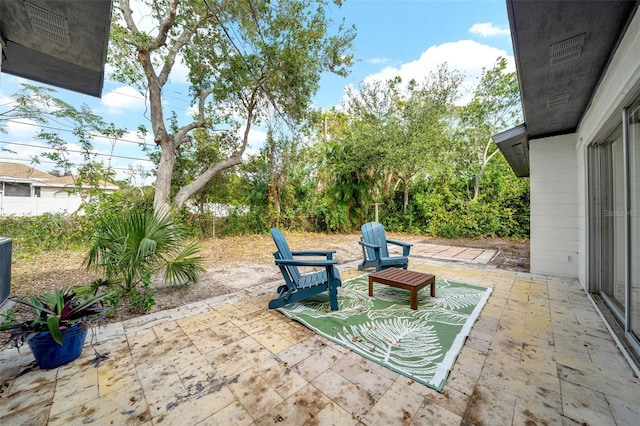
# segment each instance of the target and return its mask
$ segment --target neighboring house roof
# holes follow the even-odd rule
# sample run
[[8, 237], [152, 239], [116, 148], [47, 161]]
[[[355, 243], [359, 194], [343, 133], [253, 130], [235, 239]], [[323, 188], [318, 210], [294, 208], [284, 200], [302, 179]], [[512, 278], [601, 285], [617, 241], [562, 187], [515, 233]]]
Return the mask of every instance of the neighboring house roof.
[[[73, 176], [65, 176], [59, 177], [38, 170], [26, 165], [18, 163], [0, 162], [0, 181], [5, 181], [26, 183], [30, 183], [34, 186], [47, 187], [70, 188], [75, 186], [75, 182]], [[108, 182], [101, 181], [99, 185], [101, 189], [116, 190], [119, 187]]]
[[9, 177], [27, 179], [32, 180], [45, 179], [49, 179], [55, 177], [45, 172], [43, 172], [23, 164], [18, 163], [4, 162], [0, 162], [0, 176], [5, 177]]
[[575, 132], [582, 118], [618, 44], [635, 13], [640, 1], [535, 1], [507, 0], [507, 9], [520, 88], [525, 124], [493, 136], [494, 141], [505, 156], [517, 176], [529, 176], [528, 140]]
[[0, 43], [2, 52], [1, 71], [21, 77], [93, 96], [100, 97], [102, 93], [112, 8], [112, 0], [30, 0], [28, 1], [0, 1]]

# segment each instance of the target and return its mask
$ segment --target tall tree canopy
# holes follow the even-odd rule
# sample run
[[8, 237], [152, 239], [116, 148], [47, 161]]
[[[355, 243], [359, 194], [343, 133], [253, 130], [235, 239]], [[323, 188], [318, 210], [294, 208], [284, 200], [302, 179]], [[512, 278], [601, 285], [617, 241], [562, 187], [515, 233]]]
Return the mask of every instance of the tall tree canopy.
[[[284, 118], [294, 123], [303, 118], [318, 87], [321, 73], [327, 71], [345, 76], [353, 59], [350, 52], [356, 29], [340, 23], [332, 34], [333, 23], [327, 13], [332, 4], [340, 7], [342, 0], [292, 0], [277, 2], [266, 0], [147, 0], [146, 16], [135, 15], [131, 0], [115, 0], [109, 60], [116, 70], [113, 75], [118, 81], [135, 86], [148, 97], [151, 126], [154, 140], [161, 150], [156, 176], [154, 206], [156, 210], [168, 209], [171, 205], [180, 207], [221, 171], [240, 164], [247, 145], [251, 126], [260, 122], [272, 108]], [[224, 124], [228, 127], [227, 132], [234, 136], [240, 127], [244, 131], [226, 151], [222, 152], [199, 174], [183, 184], [172, 197], [171, 185], [177, 154], [183, 144], [191, 143], [191, 133], [198, 128], [211, 133]], [[187, 67], [191, 94], [196, 112], [190, 122], [177, 126], [173, 132], [163, 107], [163, 90], [169, 81], [171, 71], [180, 61]]]
[[461, 123], [462, 129], [458, 154], [458, 159], [461, 163], [460, 168], [465, 168], [470, 172], [473, 183], [473, 192], [472, 199], [477, 199], [480, 193], [480, 182], [488, 164], [500, 152], [490, 137], [498, 132], [522, 122], [522, 115], [517, 76], [515, 72], [507, 72], [507, 60], [503, 57], [499, 57], [492, 69], [483, 69], [471, 101], [461, 109]]
[[403, 193], [403, 210], [406, 214], [409, 204], [409, 190], [412, 179], [419, 174], [427, 175], [448, 140], [451, 119], [462, 76], [459, 72], [450, 69], [444, 64], [419, 83], [413, 80], [405, 83], [398, 77], [385, 81], [376, 81], [360, 85], [357, 90], [349, 90], [345, 104], [345, 109], [348, 117], [347, 124], [336, 136], [334, 143], [334, 165], [342, 187], [367, 187], [361, 200], [364, 205], [379, 202], [383, 196], [387, 196], [401, 184]]

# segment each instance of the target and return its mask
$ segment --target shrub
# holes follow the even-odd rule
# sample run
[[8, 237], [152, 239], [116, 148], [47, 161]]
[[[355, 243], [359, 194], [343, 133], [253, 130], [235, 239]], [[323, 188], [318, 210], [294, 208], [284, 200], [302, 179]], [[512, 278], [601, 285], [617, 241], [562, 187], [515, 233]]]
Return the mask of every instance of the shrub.
[[203, 258], [198, 255], [199, 247], [194, 243], [183, 246], [184, 230], [173, 222], [169, 216], [150, 212], [133, 211], [119, 218], [106, 218], [98, 226], [92, 238], [85, 262], [86, 268], [98, 270], [103, 273], [107, 280], [113, 280], [123, 288], [124, 294], [138, 306], [148, 309], [152, 308], [154, 294], [145, 283], [150, 282], [150, 277], [164, 269], [163, 280], [171, 285], [182, 285], [197, 282], [202, 271]]

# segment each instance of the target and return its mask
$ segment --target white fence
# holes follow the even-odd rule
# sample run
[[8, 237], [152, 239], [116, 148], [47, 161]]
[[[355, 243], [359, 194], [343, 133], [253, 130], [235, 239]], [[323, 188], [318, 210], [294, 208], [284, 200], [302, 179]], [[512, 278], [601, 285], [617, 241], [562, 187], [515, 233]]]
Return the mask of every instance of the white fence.
[[63, 198], [43, 197], [19, 197], [5, 196], [0, 193], [0, 216], [8, 216], [12, 215], [19, 216], [38, 216], [47, 213], [72, 213], [78, 210], [81, 204], [81, 198], [72, 196]]

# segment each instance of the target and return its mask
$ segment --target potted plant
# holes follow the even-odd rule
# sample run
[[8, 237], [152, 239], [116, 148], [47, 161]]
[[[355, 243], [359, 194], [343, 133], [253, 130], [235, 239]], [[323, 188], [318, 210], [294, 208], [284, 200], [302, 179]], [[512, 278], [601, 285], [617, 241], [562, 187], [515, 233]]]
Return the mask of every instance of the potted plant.
[[17, 311], [15, 306], [2, 314], [2, 321], [0, 330], [9, 332], [8, 343], [12, 342], [19, 349], [26, 340], [40, 368], [54, 368], [70, 362], [78, 358], [82, 352], [90, 320], [102, 313], [102, 301], [109, 293], [95, 294], [88, 297], [79, 296], [77, 291], [72, 288], [64, 288], [52, 292], [26, 298], [13, 298], [12, 301], [27, 307], [27, 312], [21, 310]]

